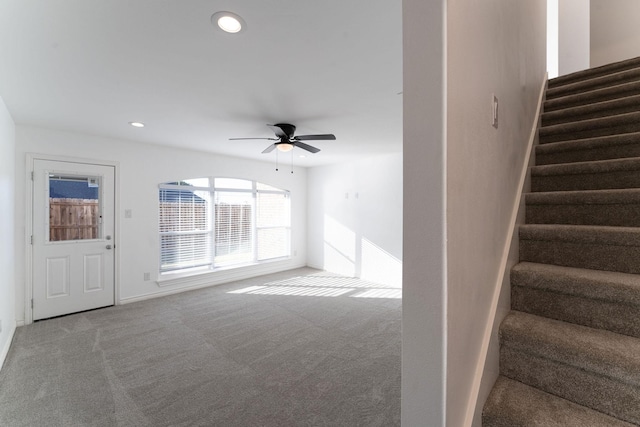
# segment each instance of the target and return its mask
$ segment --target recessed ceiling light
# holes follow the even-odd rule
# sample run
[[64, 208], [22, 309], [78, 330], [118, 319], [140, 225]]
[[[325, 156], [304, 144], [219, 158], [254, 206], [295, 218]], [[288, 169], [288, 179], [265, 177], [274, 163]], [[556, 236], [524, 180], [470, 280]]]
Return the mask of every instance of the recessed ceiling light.
[[246, 25], [242, 18], [236, 14], [230, 12], [223, 11], [217, 12], [212, 15], [211, 20], [213, 25], [228, 33], [238, 33], [246, 27]]
[[141, 128], [145, 126], [144, 123], [138, 122], [129, 122], [130, 125], [136, 127]]

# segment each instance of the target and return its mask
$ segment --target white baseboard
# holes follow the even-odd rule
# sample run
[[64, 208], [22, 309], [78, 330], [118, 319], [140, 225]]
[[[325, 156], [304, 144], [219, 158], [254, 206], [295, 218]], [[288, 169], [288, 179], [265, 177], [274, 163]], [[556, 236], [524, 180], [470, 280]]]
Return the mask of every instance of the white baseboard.
[[1, 370], [4, 364], [4, 362], [7, 356], [13, 340], [16, 329], [16, 322], [14, 321], [10, 327], [9, 337], [2, 349], [1, 348], [0, 355], [0, 370]]

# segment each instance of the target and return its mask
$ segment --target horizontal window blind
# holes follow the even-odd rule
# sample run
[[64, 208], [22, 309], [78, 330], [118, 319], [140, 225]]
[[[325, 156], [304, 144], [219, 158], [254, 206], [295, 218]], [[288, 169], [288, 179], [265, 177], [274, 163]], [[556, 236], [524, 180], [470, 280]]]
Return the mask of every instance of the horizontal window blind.
[[253, 224], [254, 198], [252, 192], [220, 192], [215, 192], [215, 254], [214, 263], [221, 266], [248, 262], [253, 261], [254, 256], [253, 243]]
[[197, 191], [170, 189], [161, 188], [159, 196], [159, 224], [161, 245], [161, 257], [160, 268], [161, 272], [210, 265], [212, 261], [211, 252], [212, 230], [210, 224], [210, 200], [209, 193], [204, 191]]
[[288, 256], [290, 252], [289, 248], [290, 222], [290, 210], [289, 197], [287, 193], [271, 192], [262, 192], [258, 191], [257, 196], [257, 260], [264, 260]]

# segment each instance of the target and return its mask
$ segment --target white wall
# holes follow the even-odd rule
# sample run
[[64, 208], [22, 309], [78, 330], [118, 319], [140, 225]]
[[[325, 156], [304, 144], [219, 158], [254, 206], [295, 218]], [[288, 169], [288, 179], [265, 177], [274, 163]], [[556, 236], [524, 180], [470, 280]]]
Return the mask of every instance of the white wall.
[[402, 346], [402, 426], [445, 427], [446, 359], [446, 236], [445, 232], [446, 186], [445, 166], [446, 150], [445, 108], [446, 78], [446, 0], [403, 0], [403, 163], [404, 167], [403, 212], [403, 291]]
[[558, 5], [558, 75], [562, 76], [574, 72], [586, 69], [590, 67], [590, 5], [589, 1], [583, 0], [559, 0]]
[[[489, 316], [493, 302], [494, 290], [500, 285], [502, 257], [509, 244], [510, 224], [514, 208], [518, 204], [517, 193], [539, 97], [546, 70], [546, 0], [487, 0], [472, 2], [460, 0], [447, 0], [447, 159], [446, 163], [447, 199], [447, 398], [447, 426], [468, 426], [475, 409], [475, 388], [482, 374], [483, 349], [493, 321]], [[493, 128], [491, 108], [494, 93], [498, 99], [498, 128]]]
[[[16, 276], [17, 319], [24, 319], [25, 261], [25, 217], [26, 153], [49, 154], [118, 162], [119, 183], [117, 201], [119, 207], [116, 218], [119, 228], [115, 241], [117, 249], [119, 299], [126, 302], [164, 293], [177, 291], [185, 287], [219, 283], [236, 278], [253, 276], [273, 271], [279, 271], [306, 265], [306, 169], [294, 167], [294, 175], [287, 171], [276, 172], [273, 163], [253, 161], [133, 142], [18, 125], [16, 131], [16, 263], [19, 267]], [[196, 280], [161, 287], [154, 281], [158, 278], [159, 264], [158, 208], [158, 183], [202, 176], [222, 176], [252, 179], [291, 191], [292, 217], [292, 252], [297, 253], [289, 260], [270, 263], [259, 266], [218, 272]], [[124, 218], [124, 209], [132, 210], [132, 218]], [[151, 273], [151, 281], [143, 281], [145, 271]]]
[[309, 266], [395, 287], [400, 288], [402, 277], [402, 153], [374, 157], [342, 164], [312, 168], [308, 169], [308, 257], [307, 262]]
[[15, 224], [13, 203], [15, 183], [14, 178], [15, 125], [1, 97], [0, 98], [0, 225], [0, 320], [1, 324], [0, 339], [0, 368], [3, 363], [7, 354], [15, 328], [15, 279], [14, 250], [13, 245]]
[[636, 0], [591, 0], [591, 67], [598, 66], [640, 56], [640, 2]]

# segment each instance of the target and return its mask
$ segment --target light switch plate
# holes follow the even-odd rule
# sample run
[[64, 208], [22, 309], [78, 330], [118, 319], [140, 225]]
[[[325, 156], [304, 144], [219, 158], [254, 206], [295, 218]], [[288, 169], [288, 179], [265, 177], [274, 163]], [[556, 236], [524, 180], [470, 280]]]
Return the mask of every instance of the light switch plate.
[[497, 129], [498, 127], [498, 100], [494, 93], [492, 96], [492, 126]]

